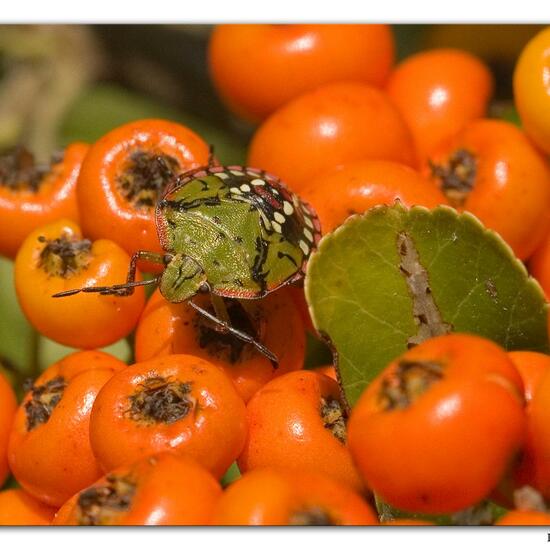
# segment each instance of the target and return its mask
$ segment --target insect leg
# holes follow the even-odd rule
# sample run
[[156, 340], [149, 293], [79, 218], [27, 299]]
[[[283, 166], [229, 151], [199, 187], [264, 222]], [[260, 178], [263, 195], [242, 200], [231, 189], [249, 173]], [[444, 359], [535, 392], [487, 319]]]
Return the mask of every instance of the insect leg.
[[[167, 265], [167, 256], [153, 252], [140, 250], [134, 253], [131, 259], [126, 281], [127, 284], [135, 282], [135, 276], [137, 264], [138, 261], [147, 261], [151, 263], [156, 264]], [[129, 290], [126, 294], [132, 294], [133, 290], [133, 286], [129, 286]]]
[[267, 348], [255, 340], [252, 336], [233, 327], [227, 322], [213, 315], [190, 300], [187, 303], [213, 323], [220, 329], [220, 332], [229, 333], [233, 335], [246, 343], [252, 344], [257, 350], [270, 360], [274, 368], [277, 368], [278, 364], [278, 358]]
[[251, 303], [251, 300], [238, 300], [238, 302], [250, 319], [253, 319], [257, 311]]
[[138, 251], [132, 255], [125, 283], [109, 286], [87, 287], [60, 292], [51, 296], [56, 298], [70, 296], [81, 292], [90, 293], [94, 292], [104, 295], [110, 295], [127, 296], [132, 294], [135, 287], [158, 283], [160, 276], [150, 280], [140, 281], [136, 281], [135, 278], [137, 263], [139, 260], [143, 260], [158, 264], [166, 265], [166, 256], [161, 254], [147, 251]]
[[229, 314], [226, 307], [225, 302], [222, 297], [212, 294], [210, 296], [211, 302], [215, 312], [217, 318], [223, 321], [229, 325], [231, 322]]

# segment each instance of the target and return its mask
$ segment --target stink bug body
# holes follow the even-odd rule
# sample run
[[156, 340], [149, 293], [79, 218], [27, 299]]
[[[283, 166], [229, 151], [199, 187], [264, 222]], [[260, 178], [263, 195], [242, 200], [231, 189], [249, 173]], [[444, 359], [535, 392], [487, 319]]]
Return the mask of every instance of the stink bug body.
[[[137, 251], [132, 258], [126, 283], [109, 287], [91, 287], [58, 293], [56, 297], [66, 296], [79, 292], [98, 292], [102, 294], [130, 294], [135, 286], [157, 282], [165, 299], [171, 302], [186, 301], [216, 324], [219, 331], [228, 332], [254, 345], [276, 364], [274, 355], [252, 337], [232, 327], [223, 302], [223, 298], [246, 300], [260, 298], [286, 284], [298, 281], [304, 276], [306, 264], [321, 236], [319, 223], [315, 212], [296, 195], [291, 192], [275, 177], [260, 170], [239, 166], [210, 166], [190, 170], [175, 179], [156, 206], [156, 228], [165, 255], [144, 251]], [[135, 281], [136, 264], [139, 259], [164, 264], [164, 271], [153, 281]], [[215, 316], [193, 303], [192, 299], [198, 292], [210, 292]]]

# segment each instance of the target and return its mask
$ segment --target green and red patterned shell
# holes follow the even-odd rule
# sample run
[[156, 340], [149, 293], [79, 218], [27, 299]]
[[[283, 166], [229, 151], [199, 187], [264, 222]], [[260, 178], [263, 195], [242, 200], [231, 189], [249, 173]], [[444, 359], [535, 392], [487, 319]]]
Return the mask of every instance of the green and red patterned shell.
[[261, 170], [239, 166], [212, 166], [183, 173], [168, 190], [157, 206], [156, 219], [159, 238], [165, 251], [191, 258], [204, 271], [210, 291], [221, 296], [237, 298], [259, 298], [286, 284], [299, 280], [304, 276], [306, 264], [321, 237], [319, 220], [313, 209], [292, 192], [277, 178]]

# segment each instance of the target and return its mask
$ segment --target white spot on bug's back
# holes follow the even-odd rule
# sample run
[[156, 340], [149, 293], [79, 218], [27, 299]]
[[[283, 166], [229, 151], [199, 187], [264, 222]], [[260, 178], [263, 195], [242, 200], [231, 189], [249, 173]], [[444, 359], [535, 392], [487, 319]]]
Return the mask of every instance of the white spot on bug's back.
[[241, 191], [246, 192], [250, 192], [251, 190], [250, 186], [248, 184], [244, 184], [240, 186]]
[[282, 233], [282, 229], [280, 224], [275, 221], [273, 221], [272, 224], [274, 230], [278, 233]]
[[252, 185], [257, 186], [263, 186], [265, 185], [265, 181], [259, 178], [257, 178], [251, 181], [251, 183]]
[[294, 210], [293, 206], [287, 201], [284, 201], [283, 206], [284, 213], [289, 216], [293, 214]]
[[313, 235], [309, 229], [305, 228], [304, 228], [303, 232], [307, 239], [311, 242], [313, 242]]
[[285, 223], [286, 219], [280, 212], [274, 212], [274, 217], [276, 221], [282, 224], [283, 223]]
[[309, 254], [309, 249], [310, 251], [308, 244], [301, 240], [300, 239], [299, 245], [301, 249], [304, 253], [305, 255]]
[[263, 211], [259, 210], [259, 213], [262, 220], [264, 224], [264, 226], [267, 230], [271, 230], [272, 226], [271, 223], [268, 218]]
[[230, 170], [231, 174], [235, 175], [236, 176], [244, 176], [245, 174], [244, 172], [237, 170]]
[[229, 188], [231, 193], [241, 195], [242, 193], [240, 189], [236, 187]]
[[220, 172], [215, 174], [217, 177], [223, 180], [228, 179], [230, 176], [226, 173], [224, 172]]
[[304, 216], [304, 218], [306, 225], [312, 229], [314, 228], [314, 225], [312, 221], [308, 216]]

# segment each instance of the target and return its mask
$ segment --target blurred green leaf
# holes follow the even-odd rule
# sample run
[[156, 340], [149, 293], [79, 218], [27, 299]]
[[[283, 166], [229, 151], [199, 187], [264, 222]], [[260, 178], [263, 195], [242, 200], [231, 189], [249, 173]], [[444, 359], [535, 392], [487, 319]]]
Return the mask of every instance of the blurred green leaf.
[[74, 141], [83, 141], [92, 143], [117, 126], [136, 120], [146, 118], [161, 118], [184, 124], [196, 132], [207, 142], [213, 145], [217, 156], [223, 164], [241, 164], [245, 162], [246, 154], [246, 147], [238, 138], [222, 128], [217, 127], [192, 114], [182, 112], [142, 95], [113, 84], [97, 84], [84, 92], [72, 106], [61, 126], [61, 141], [63, 146]]
[[391, 521], [396, 519], [409, 518], [431, 522], [441, 526], [458, 526], [491, 525], [506, 513], [507, 509], [503, 508], [490, 500], [485, 500], [476, 505], [456, 513], [450, 514], [435, 515], [412, 513], [400, 510], [385, 502], [375, 495], [375, 502], [380, 521], [386, 522]]
[[16, 479], [12, 476], [9, 476], [2, 487], [0, 488], [3, 492], [3, 490], [14, 489], [20, 488], [20, 486]]
[[513, 101], [499, 101], [491, 104], [489, 111], [490, 117], [500, 119], [511, 123], [521, 128], [521, 120], [518, 113]]
[[229, 468], [222, 478], [221, 483], [222, 487], [225, 487], [241, 477], [240, 471], [236, 462], [234, 462]]
[[31, 366], [34, 355], [33, 345], [35, 332], [26, 319], [20, 308], [16, 297], [13, 279], [13, 262], [5, 258], [0, 257], [0, 358], [6, 359], [23, 377], [31, 374]]
[[[36, 333], [25, 317], [18, 304], [13, 281], [13, 262], [5, 258], [0, 258], [0, 363], [4, 363], [2, 370], [14, 385], [20, 397], [22, 393], [21, 382], [28, 377], [33, 378], [50, 365], [65, 356], [79, 350], [64, 346]], [[127, 339], [123, 339], [101, 350], [110, 353], [124, 362], [129, 363], [132, 358], [132, 351], [131, 346]]]
[[324, 343], [313, 336], [308, 332], [306, 335], [306, 354], [304, 362], [304, 368], [311, 369], [322, 366], [332, 364], [332, 355], [329, 347]]

